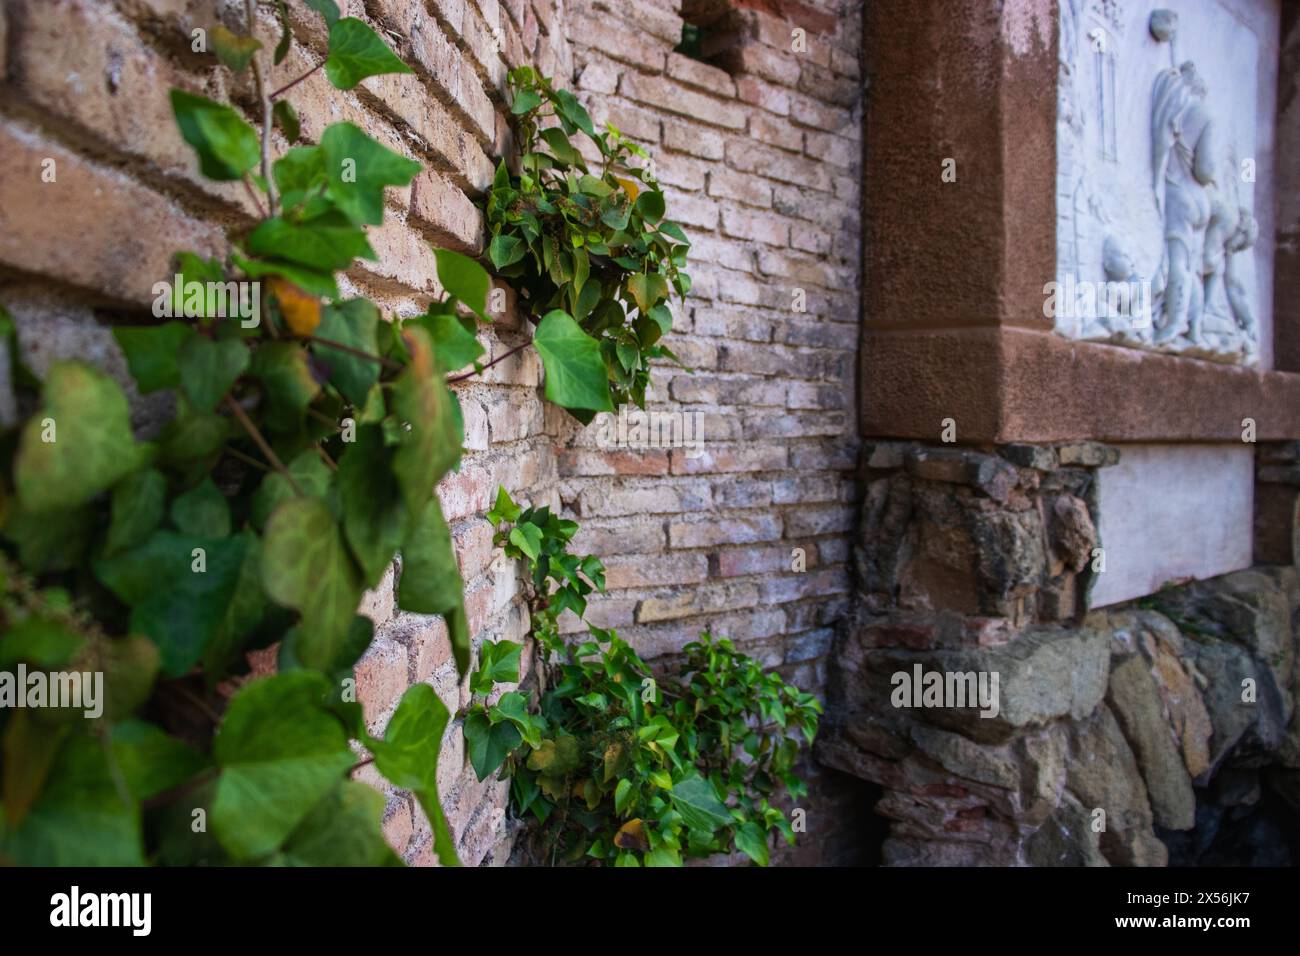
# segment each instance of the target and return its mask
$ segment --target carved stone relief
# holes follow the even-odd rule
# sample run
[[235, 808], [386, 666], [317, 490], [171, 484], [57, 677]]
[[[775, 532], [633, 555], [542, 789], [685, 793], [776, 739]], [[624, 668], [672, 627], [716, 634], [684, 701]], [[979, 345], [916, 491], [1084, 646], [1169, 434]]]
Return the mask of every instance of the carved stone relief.
[[[1199, 0], [1169, 9], [1139, 0], [1060, 0], [1061, 20], [1058, 113], [1058, 248], [1056, 281], [1046, 289], [1045, 313], [1054, 318], [1056, 330], [1068, 337], [1170, 352], [1225, 362], [1259, 364], [1261, 303], [1272, 304], [1258, 284], [1272, 269], [1257, 270], [1258, 204], [1269, 198], [1256, 181], [1257, 128], [1273, 119], [1258, 114], [1259, 53], [1273, 48], [1256, 35], [1262, 0]], [[1254, 21], [1237, 17], [1232, 7], [1253, 4]]]

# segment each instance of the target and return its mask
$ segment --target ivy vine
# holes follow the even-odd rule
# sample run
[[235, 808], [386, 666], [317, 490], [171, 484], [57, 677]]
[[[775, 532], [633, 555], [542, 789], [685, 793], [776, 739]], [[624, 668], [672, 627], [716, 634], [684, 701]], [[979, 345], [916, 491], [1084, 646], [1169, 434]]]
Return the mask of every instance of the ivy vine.
[[[565, 407], [584, 423], [629, 401], [644, 408], [651, 359], [679, 360], [660, 340], [671, 328], [673, 319], [669, 301], [674, 292], [684, 299], [692, 286], [685, 263], [690, 244], [680, 225], [666, 218], [666, 203], [646, 151], [611, 125], [598, 133], [587, 111], [571, 92], [559, 88], [528, 66], [510, 71], [511, 111], [521, 153], [516, 173], [500, 162], [485, 206], [490, 236], [488, 255], [493, 267], [515, 287], [530, 313], [540, 317], [535, 343], [547, 367], [546, 398]], [[572, 138], [579, 134], [594, 155], [595, 173]]]
[[510, 778], [513, 811], [533, 820], [528, 847], [534, 860], [551, 863], [594, 862], [619, 866], [677, 866], [687, 859], [739, 850], [761, 866], [769, 862], [771, 840], [781, 836], [793, 845], [796, 832], [779, 804], [782, 798], [804, 796], [808, 790], [793, 769], [802, 745], [813, 741], [822, 707], [819, 701], [707, 632], [686, 647], [677, 666], [658, 676], [617, 633], [590, 625], [572, 644], [561, 636], [557, 619], [567, 610], [582, 618], [591, 592], [604, 590], [604, 568], [596, 557], [568, 553], [578, 524], [556, 517], [548, 508], [520, 508], [502, 487], [487, 518], [496, 526], [494, 541], [508, 557], [525, 561], [529, 569], [532, 635], [536, 643], [536, 708], [520, 688], [497, 694], [497, 684], [519, 684], [523, 645], [507, 641], [485, 644], [470, 684], [473, 698], [463, 717], [469, 757], [481, 781], [498, 772]]
[[[373, 638], [372, 622], [357, 612], [364, 590], [378, 584], [399, 550], [403, 557], [396, 604], [404, 610], [445, 616], [458, 669], [467, 672], [472, 654], [459, 572], [434, 486], [460, 460], [462, 428], [458, 405], [445, 380], [486, 309], [487, 274], [473, 259], [437, 250], [439, 280], [450, 296], [419, 317], [383, 322], [373, 302], [340, 296], [335, 273], [374, 255], [365, 230], [383, 222], [385, 188], [407, 184], [421, 167], [345, 122], [328, 126], [318, 141], [272, 157], [272, 128], [296, 141], [298, 118], [282, 90], [268, 91], [260, 43], [252, 35], [256, 3], [245, 0], [246, 32], [211, 30], [212, 51], [232, 73], [252, 72], [260, 108], [260, 129], [233, 107], [178, 89], [170, 94], [176, 122], [209, 180], [243, 182], [261, 215], [251, 229], [237, 231], [225, 260], [180, 253], [177, 286], [159, 291], [158, 310], [185, 320], [113, 329], [140, 393], [171, 390], [175, 409], [153, 441], [136, 440], [126, 395], [111, 377], [81, 361], [56, 361], [40, 381], [21, 365], [12, 320], [1, 324], [23, 393], [25, 420], [0, 436], [0, 513], [6, 558], [0, 568], [0, 671], [30, 670], [50, 688], [70, 673], [104, 680], [101, 713], [28, 701], [32, 688], [0, 680], [3, 762], [0, 859], [36, 865], [238, 863], [337, 865], [398, 863], [380, 832], [383, 796], [349, 776], [365, 762], [415, 796], [431, 821], [440, 862], [458, 863], [436, 790], [437, 763], [450, 713], [429, 685], [405, 692], [381, 739], [366, 733], [352, 669]], [[311, 0], [330, 30], [324, 73], [335, 88], [350, 89], [367, 76], [410, 71], [361, 20], [341, 17], [333, 0]], [[276, 675], [248, 681], [247, 651], [278, 645]], [[276, 3], [283, 28], [273, 61], [282, 61], [293, 41], [283, 3]]]

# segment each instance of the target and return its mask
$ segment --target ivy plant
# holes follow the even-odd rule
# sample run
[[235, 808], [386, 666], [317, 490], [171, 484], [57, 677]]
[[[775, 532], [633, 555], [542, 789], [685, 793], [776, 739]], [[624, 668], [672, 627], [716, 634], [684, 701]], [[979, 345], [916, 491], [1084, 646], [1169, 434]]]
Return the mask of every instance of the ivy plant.
[[[672, 327], [671, 296], [684, 298], [692, 286], [685, 269], [689, 242], [680, 225], [666, 218], [666, 203], [645, 150], [611, 125], [599, 132], [577, 98], [528, 66], [510, 71], [511, 112], [521, 154], [514, 172], [501, 161], [486, 202], [490, 264], [517, 290], [527, 310], [537, 319], [536, 345], [547, 370], [546, 397], [585, 422], [628, 401], [644, 408], [651, 359], [678, 359], [660, 340]], [[588, 146], [591, 165], [573, 139], [579, 135]]]
[[[234, 232], [228, 257], [178, 256], [179, 287], [162, 290], [156, 306], [173, 320], [113, 329], [140, 394], [170, 391], [172, 411], [153, 440], [137, 440], [126, 395], [112, 377], [80, 361], [56, 361], [40, 380], [21, 364], [12, 321], [0, 316], [25, 416], [0, 437], [0, 672], [103, 675], [101, 713], [66, 707], [0, 708], [0, 862], [43, 865], [182, 863], [371, 865], [397, 862], [380, 833], [383, 796], [349, 777], [364, 762], [416, 796], [433, 825], [436, 854], [445, 865], [458, 862], [436, 791], [437, 762], [449, 713], [428, 685], [406, 692], [381, 739], [367, 733], [355, 695], [354, 664], [372, 641], [372, 621], [356, 613], [364, 590], [378, 584], [399, 550], [404, 558], [396, 602], [404, 610], [445, 616], [458, 668], [467, 671], [471, 653], [461, 580], [434, 484], [458, 464], [463, 438], [458, 405], [443, 376], [466, 361], [477, 317], [485, 313], [488, 276], [476, 262], [448, 251], [436, 252], [439, 280], [452, 295], [421, 316], [384, 322], [373, 302], [341, 295], [335, 274], [374, 254], [365, 230], [383, 222], [386, 187], [407, 185], [421, 167], [345, 121], [273, 157], [273, 128], [291, 142], [301, 133], [285, 87], [269, 91], [262, 46], [252, 34], [256, 3], [245, 0], [245, 33], [212, 30], [213, 53], [232, 73], [252, 73], [261, 112], [256, 125], [233, 106], [177, 89], [170, 94], [176, 122], [205, 177], [244, 183], [259, 218]], [[363, 21], [341, 17], [334, 0], [310, 0], [330, 28], [325, 76], [341, 90], [369, 76], [409, 70]], [[249, 681], [248, 650], [278, 646], [277, 674]], [[273, 61], [282, 61], [293, 41], [283, 2], [273, 2], [282, 26]]]
[[821, 703], [734, 648], [730, 641], [704, 633], [667, 673], [657, 675], [615, 631], [591, 626], [574, 643], [561, 638], [557, 619], [567, 609], [582, 617], [589, 593], [604, 590], [604, 570], [596, 557], [571, 555], [567, 549], [578, 525], [559, 519], [546, 508], [521, 508], [501, 488], [488, 518], [496, 526], [495, 541], [508, 557], [525, 560], [530, 572], [532, 628], [537, 654], [536, 708], [519, 687], [499, 693], [498, 684], [519, 685], [523, 645], [506, 641], [486, 644], [471, 680], [472, 702], [463, 715], [469, 756], [480, 780], [499, 772], [509, 777], [513, 811], [532, 821], [528, 846], [535, 859], [553, 863], [593, 862], [618, 866], [674, 866], [686, 859], [739, 850], [761, 866], [768, 863], [770, 841], [780, 835], [793, 844], [796, 834], [778, 802], [807, 793], [794, 768], [801, 745], [813, 741]]

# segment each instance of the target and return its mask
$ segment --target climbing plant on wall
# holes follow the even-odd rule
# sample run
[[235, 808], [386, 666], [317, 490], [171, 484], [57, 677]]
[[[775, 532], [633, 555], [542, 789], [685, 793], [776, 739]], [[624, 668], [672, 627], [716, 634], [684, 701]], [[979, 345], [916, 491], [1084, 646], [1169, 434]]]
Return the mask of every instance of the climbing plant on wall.
[[[300, 124], [284, 90], [268, 91], [262, 45], [251, 35], [256, 3], [245, 0], [247, 31], [211, 30], [211, 49], [231, 73], [252, 77], [260, 106], [257, 126], [231, 106], [180, 89], [170, 93], [176, 122], [209, 180], [244, 183], [259, 214], [253, 227], [235, 232], [227, 259], [180, 253], [175, 286], [156, 288], [155, 310], [172, 321], [113, 329], [140, 394], [171, 390], [175, 408], [152, 441], [137, 441], [124, 391], [107, 374], [79, 361], [56, 361], [40, 380], [21, 365], [12, 321], [0, 316], [16, 381], [28, 386], [25, 421], [0, 436], [0, 629], [3, 755], [0, 860], [22, 864], [254, 863], [335, 865], [396, 863], [380, 832], [383, 796], [348, 777], [351, 769], [370, 760], [395, 785], [413, 791], [433, 825], [436, 852], [444, 865], [457, 862], [434, 782], [448, 711], [427, 684], [409, 689], [379, 740], [365, 732], [352, 667], [372, 640], [372, 623], [356, 613], [364, 590], [378, 584], [399, 549], [404, 559], [396, 602], [405, 610], [445, 616], [459, 670], [468, 670], [471, 651], [459, 572], [434, 486], [458, 461], [463, 441], [459, 408], [443, 377], [467, 337], [486, 308], [487, 274], [475, 261], [438, 250], [438, 277], [450, 296], [421, 316], [384, 323], [374, 303], [341, 295], [335, 274], [374, 254], [365, 230], [383, 222], [385, 187], [407, 185], [420, 167], [347, 122], [330, 125], [316, 142], [272, 156], [272, 128], [295, 142]], [[363, 21], [341, 17], [333, 0], [310, 0], [329, 28], [327, 79], [348, 90], [369, 75], [410, 71]], [[248, 651], [279, 644], [276, 675], [246, 682]], [[293, 41], [283, 3], [276, 3], [283, 30], [272, 56], [281, 62]]]
[[569, 642], [560, 635], [559, 618], [567, 610], [582, 619], [590, 593], [604, 590], [604, 569], [597, 557], [569, 554], [569, 544], [579, 526], [543, 508], [521, 508], [502, 487], [487, 518], [496, 526], [495, 544], [528, 567], [532, 636], [535, 642], [536, 708], [522, 689], [499, 690], [497, 684], [519, 684], [524, 646], [507, 641], [485, 644], [469, 685], [473, 697], [464, 714], [467, 753], [480, 780], [499, 772], [510, 779], [514, 812], [532, 821], [528, 848], [535, 860], [548, 863], [596, 862], [618, 866], [677, 866], [685, 860], [738, 850], [760, 865], [768, 864], [772, 837], [780, 835], [793, 845], [796, 836], [779, 799], [806, 795], [806, 785], [793, 771], [800, 747], [813, 741], [821, 711], [821, 703], [738, 651], [729, 640], [706, 633], [683, 649], [681, 660], [657, 676], [617, 632], [589, 625]]
[[500, 162], [486, 204], [491, 265], [517, 290], [524, 307], [537, 321], [535, 344], [547, 370], [546, 398], [565, 407], [583, 422], [629, 401], [644, 408], [651, 359], [677, 359], [660, 340], [671, 329], [673, 318], [668, 302], [674, 293], [684, 298], [692, 286], [685, 268], [689, 243], [681, 226], [670, 219], [647, 152], [611, 125], [599, 133], [577, 98], [527, 66], [510, 71], [511, 111], [521, 153], [516, 173]]

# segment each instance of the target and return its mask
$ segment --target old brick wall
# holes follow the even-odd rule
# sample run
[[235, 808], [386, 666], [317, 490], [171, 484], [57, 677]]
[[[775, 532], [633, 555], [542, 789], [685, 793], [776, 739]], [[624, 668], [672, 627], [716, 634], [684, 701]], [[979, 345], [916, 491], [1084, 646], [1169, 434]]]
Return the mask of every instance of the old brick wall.
[[[495, 556], [483, 513], [499, 483], [525, 500], [561, 505], [584, 524], [579, 546], [605, 559], [611, 592], [590, 611], [595, 623], [617, 626], [647, 656], [669, 655], [707, 626], [727, 635], [810, 690], [822, 688], [833, 625], [845, 613], [856, 443], [853, 404], [858, 319], [859, 93], [860, 2], [688, 3], [688, 16], [711, 21], [710, 65], [672, 53], [683, 28], [678, 0], [339, 0], [340, 9], [379, 28], [416, 73], [371, 78], [350, 93], [336, 91], [319, 72], [292, 92], [310, 142], [330, 123], [346, 119], [427, 167], [408, 190], [389, 190], [389, 221], [370, 234], [379, 262], [358, 262], [342, 281], [343, 293], [370, 296], [386, 314], [418, 314], [438, 291], [430, 243], [472, 252], [482, 247], [483, 218], [476, 206], [510, 140], [504, 107], [505, 70], [526, 61], [578, 90], [596, 120], [613, 122], [652, 150], [673, 216], [693, 239], [691, 299], [676, 310], [671, 346], [695, 372], [655, 370], [652, 407], [704, 413], [704, 455], [690, 460], [681, 449], [606, 449], [540, 399], [540, 364], [529, 349], [458, 388], [466, 425], [465, 462], [438, 490], [455, 535], [475, 641], [521, 638], [528, 626], [515, 566]], [[150, 322], [151, 286], [170, 277], [174, 251], [222, 252], [224, 227], [251, 223], [254, 212], [242, 186], [204, 181], [172, 121], [166, 91], [174, 86], [252, 106], [251, 92], [190, 48], [192, 29], [243, 22], [238, 0], [5, 0], [0, 12], [0, 299], [16, 317], [22, 348], [37, 371], [59, 356], [89, 357], [132, 389], [108, 322]], [[452, 710], [464, 702], [441, 620], [394, 609], [393, 569], [362, 609], [378, 623], [376, 642], [357, 668], [360, 694], [371, 729], [380, 729], [410, 683], [431, 682]], [[477, 783], [453, 727], [440, 766], [440, 789], [465, 863], [505, 862], [511, 841], [502, 783]], [[364, 770], [362, 776], [390, 794], [385, 833], [409, 862], [432, 862], [430, 827], [412, 800]], [[326, 39], [319, 16], [290, 2], [299, 47], [271, 75], [275, 88], [321, 61]], [[526, 340], [530, 327], [513, 308], [480, 336], [492, 357]], [[147, 432], [158, 402], [139, 402], [136, 422]], [[258, 34], [273, 47], [277, 28], [266, 13]], [[807, 572], [791, 572], [791, 551], [806, 552]], [[40, 181], [45, 159], [56, 160], [56, 182]], [[795, 29], [806, 31], [806, 50], [791, 49]]]

